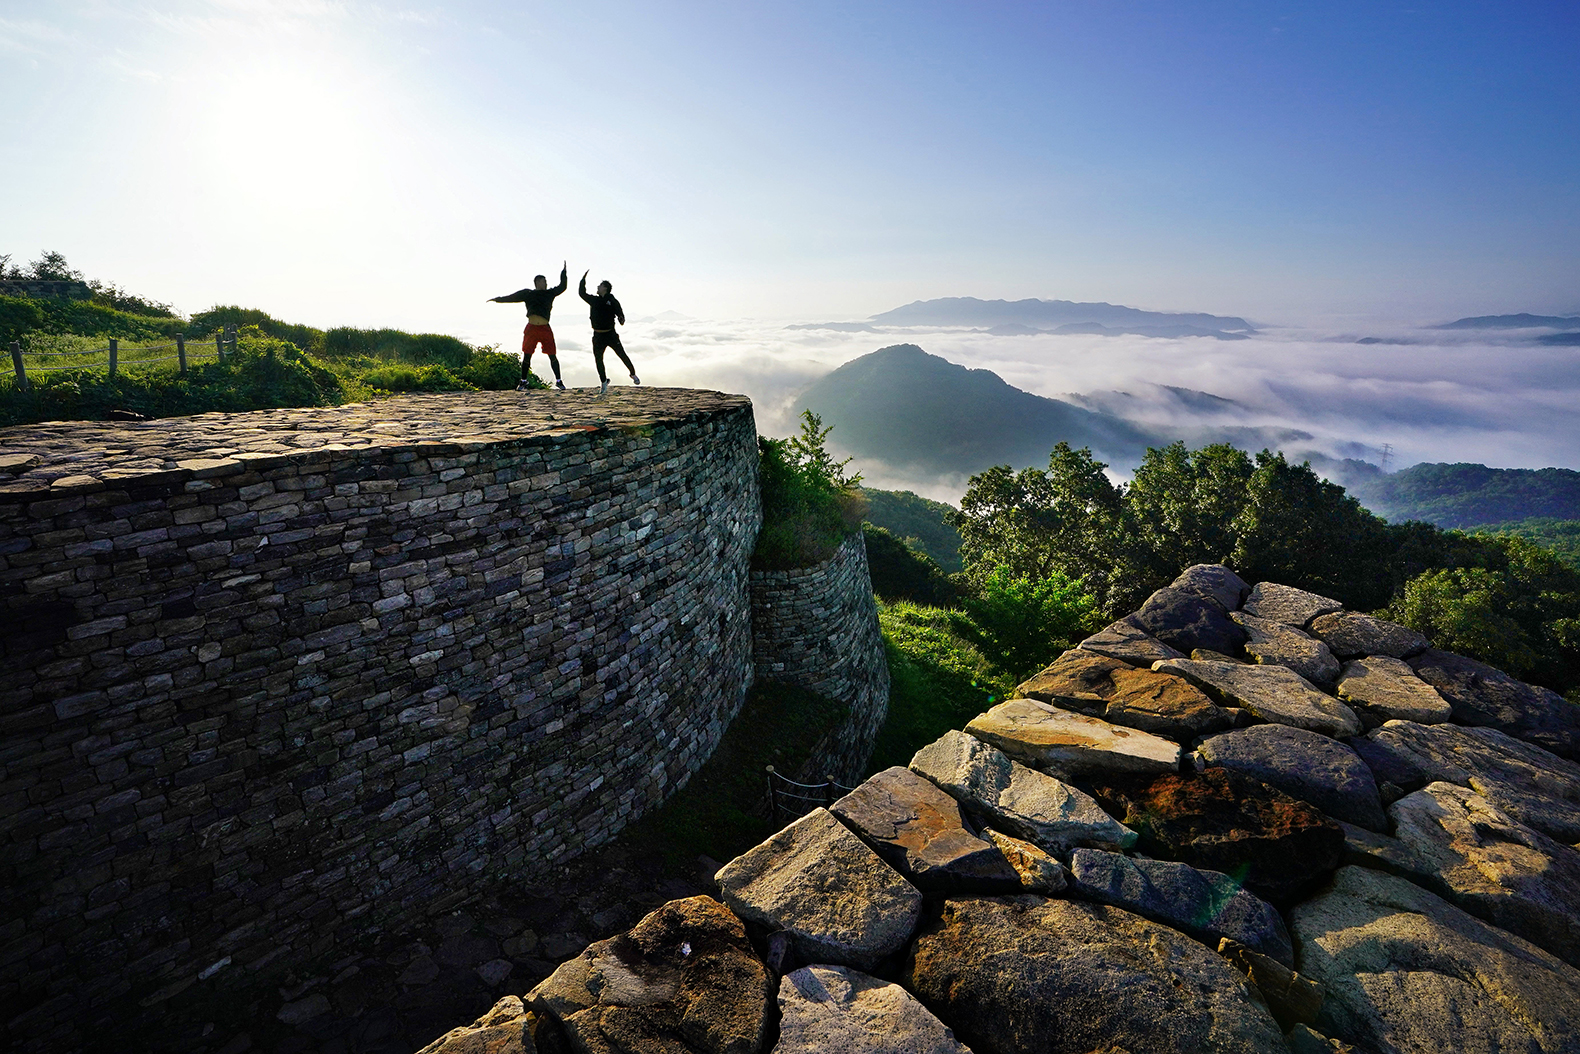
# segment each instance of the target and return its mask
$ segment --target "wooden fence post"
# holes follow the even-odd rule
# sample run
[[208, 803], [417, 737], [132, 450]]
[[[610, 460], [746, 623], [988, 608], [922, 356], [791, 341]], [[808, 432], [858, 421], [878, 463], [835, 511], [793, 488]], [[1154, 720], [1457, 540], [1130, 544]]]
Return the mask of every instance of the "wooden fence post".
[[775, 781], [775, 767], [771, 764], [766, 766], [767, 792], [767, 797], [769, 812], [769, 819], [772, 821], [777, 819], [777, 807]]
[[111, 380], [116, 376], [118, 365], [118, 339], [112, 337], [109, 341], [109, 355], [108, 375]]
[[825, 791], [825, 807], [831, 807], [839, 796], [834, 774], [826, 774], [827, 785]]
[[12, 341], [10, 346], [19, 389], [24, 392], [30, 390], [23, 362], [21, 346], [19, 341]]
[[185, 338], [184, 334], [177, 334], [176, 339], [179, 373], [184, 376], [187, 372], [187, 362]]

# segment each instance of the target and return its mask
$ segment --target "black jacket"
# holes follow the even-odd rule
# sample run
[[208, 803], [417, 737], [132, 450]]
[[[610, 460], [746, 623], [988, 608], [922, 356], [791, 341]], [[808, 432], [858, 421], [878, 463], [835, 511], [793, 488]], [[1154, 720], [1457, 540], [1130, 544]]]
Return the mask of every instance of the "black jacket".
[[505, 296], [493, 298], [492, 302], [507, 303], [520, 302], [526, 304], [526, 314], [540, 316], [546, 320], [550, 318], [554, 299], [566, 290], [568, 282], [566, 270], [562, 269], [559, 285], [542, 290], [534, 288], [526, 288]]
[[614, 330], [616, 317], [622, 325], [626, 320], [619, 302], [612, 294], [600, 295], [592, 295], [587, 292], [584, 277], [579, 283], [578, 291], [581, 298], [589, 304], [591, 325], [594, 330]]

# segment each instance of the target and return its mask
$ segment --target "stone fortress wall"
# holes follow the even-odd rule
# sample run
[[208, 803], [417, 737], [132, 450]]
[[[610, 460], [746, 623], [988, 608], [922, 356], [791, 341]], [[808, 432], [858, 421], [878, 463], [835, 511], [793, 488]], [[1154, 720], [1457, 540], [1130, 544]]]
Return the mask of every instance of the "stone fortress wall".
[[119, 997], [155, 1003], [197, 983], [226, 987], [329, 953], [352, 931], [378, 930], [461, 901], [492, 875], [529, 876], [607, 838], [679, 787], [711, 753], [753, 678], [748, 566], [760, 521], [755, 425], [748, 400], [714, 393], [644, 388], [610, 398], [476, 393], [319, 410], [287, 410], [108, 425], [80, 422], [9, 429], [0, 462], [0, 592], [7, 677], [0, 687], [0, 821], [5, 841], [0, 877], [8, 899], [0, 933], [0, 989], [15, 1043], [70, 1047], [114, 1027], [94, 1013]]
[[871, 583], [863, 534], [858, 532], [844, 542], [829, 560], [814, 567], [782, 571], [752, 571], [750, 580], [756, 677], [790, 683], [848, 704], [850, 715], [817, 746], [797, 777], [804, 782], [820, 782], [832, 774], [842, 784], [861, 779], [877, 733], [888, 713], [889, 674]]

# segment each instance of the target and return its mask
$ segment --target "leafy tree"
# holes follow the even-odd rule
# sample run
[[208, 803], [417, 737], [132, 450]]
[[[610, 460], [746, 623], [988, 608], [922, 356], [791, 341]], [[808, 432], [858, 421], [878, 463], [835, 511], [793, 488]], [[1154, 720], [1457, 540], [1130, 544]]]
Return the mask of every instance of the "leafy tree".
[[1058, 572], [1039, 578], [1017, 576], [1002, 566], [993, 569], [976, 582], [975, 592], [962, 603], [975, 631], [967, 634], [990, 661], [1017, 682], [1027, 678], [1097, 627], [1096, 601], [1083, 590], [1083, 584]]
[[869, 570], [874, 592], [885, 601], [906, 600], [934, 606], [952, 606], [958, 598], [958, 591], [936, 561], [884, 528], [865, 522], [863, 527]]
[[1172, 580], [1184, 568], [1197, 563], [1217, 563], [1231, 560], [1238, 539], [1233, 529], [1236, 518], [1246, 504], [1254, 467], [1250, 456], [1227, 444], [1214, 444], [1192, 452], [1180, 441], [1166, 447], [1149, 449], [1124, 494], [1123, 533], [1135, 589], [1143, 596]]
[[81, 272], [70, 267], [64, 255], [56, 251], [44, 251], [38, 260], [32, 261], [24, 273], [24, 277], [40, 281], [83, 281], [83, 276]]
[[32, 300], [27, 298], [0, 296], [0, 341], [8, 345], [11, 341], [17, 340], [30, 331], [42, 328], [46, 319], [43, 312]]
[[1528, 675], [1540, 660], [1536, 651], [1526, 639], [1519, 622], [1508, 614], [1512, 592], [1507, 575], [1482, 568], [1457, 568], [1426, 572], [1410, 581], [1388, 614], [1426, 635], [1439, 647], [1474, 656], [1518, 677]]
[[866, 508], [857, 487], [861, 477], [845, 474], [849, 460], [837, 463], [825, 448], [830, 428], [824, 427], [817, 415], [805, 410], [800, 434], [789, 439], [759, 438], [761, 492], [763, 504], [763, 519], [753, 563], [761, 569], [785, 569], [814, 565], [828, 559], [849, 534], [859, 529]]

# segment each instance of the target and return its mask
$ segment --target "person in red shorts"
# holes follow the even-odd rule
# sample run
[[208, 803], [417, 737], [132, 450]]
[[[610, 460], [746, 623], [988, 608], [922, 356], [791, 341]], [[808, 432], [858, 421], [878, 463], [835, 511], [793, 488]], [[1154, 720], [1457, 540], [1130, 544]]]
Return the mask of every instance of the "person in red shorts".
[[550, 320], [554, 299], [567, 289], [567, 267], [562, 261], [562, 270], [558, 286], [548, 288], [546, 276], [535, 275], [533, 288], [520, 290], [508, 295], [492, 298], [487, 302], [525, 304], [528, 321], [523, 333], [521, 371], [522, 378], [517, 391], [527, 390], [531, 354], [540, 346], [549, 360], [555, 379], [555, 388], [565, 390], [557, 355], [557, 350]]

